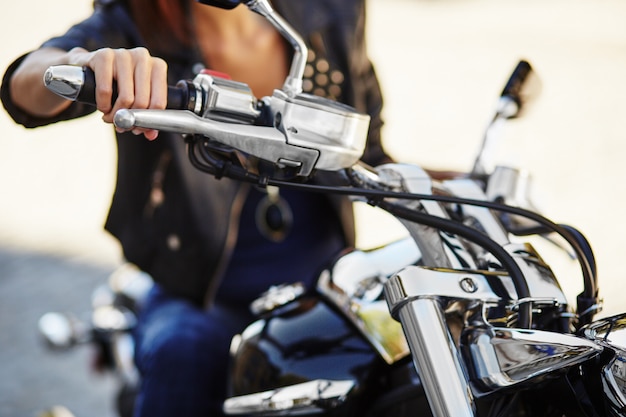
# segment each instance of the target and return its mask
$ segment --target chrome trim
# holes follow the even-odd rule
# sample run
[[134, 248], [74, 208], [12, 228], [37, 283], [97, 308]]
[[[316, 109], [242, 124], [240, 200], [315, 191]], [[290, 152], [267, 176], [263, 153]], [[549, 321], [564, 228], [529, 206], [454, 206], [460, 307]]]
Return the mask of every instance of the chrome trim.
[[294, 50], [291, 67], [283, 86], [283, 90], [289, 97], [293, 97], [302, 92], [302, 82], [304, 74], [308, 49], [300, 34], [291, 27], [289, 23], [278, 14], [274, 10], [268, 0], [246, 0], [246, 4], [249, 9], [265, 17], [291, 45]]
[[[477, 301], [475, 308], [481, 308], [484, 302], [498, 303], [500, 299], [491, 289], [484, 275], [470, 272], [409, 266], [387, 281], [384, 287], [385, 295], [391, 314], [400, 321], [404, 330], [414, 363], [419, 375], [434, 416], [439, 417], [469, 417], [475, 415], [474, 397], [469, 385], [465, 367], [444, 315], [445, 299]], [[471, 280], [471, 286], [466, 281]]]
[[[395, 276], [391, 278], [386, 286], [392, 299], [388, 299], [388, 303], [393, 313], [396, 304], [406, 302], [405, 298], [418, 297], [431, 297], [478, 301], [489, 304], [498, 303], [502, 301], [500, 297], [491, 287], [485, 276], [496, 276], [506, 290], [508, 298], [513, 301], [507, 307], [512, 308], [521, 302], [536, 302], [542, 305], [549, 304], [566, 308], [567, 300], [551, 271], [530, 245], [510, 244], [504, 247], [516, 260], [527, 280], [531, 297], [526, 300], [518, 300], [514, 284], [509, 276], [503, 272], [460, 270], [411, 266], [406, 267]], [[463, 290], [461, 282], [465, 277], [470, 277], [478, 287], [472, 294]]]
[[468, 365], [474, 373], [473, 379], [479, 381], [488, 389], [500, 389], [524, 382], [536, 377], [547, 374], [582, 363], [602, 351], [601, 347], [588, 340], [571, 335], [545, 331], [502, 328], [481, 327], [466, 329], [463, 338], [463, 349], [470, 361]]
[[257, 316], [270, 312], [295, 300], [306, 292], [306, 286], [301, 282], [295, 282], [297, 283], [279, 285], [270, 287], [267, 291], [262, 294], [250, 304], [250, 311]]
[[[547, 299], [553, 299], [555, 303], [566, 307], [568, 302], [550, 266], [544, 261], [531, 244], [527, 243], [511, 243], [503, 246], [511, 256], [515, 259], [525, 278], [530, 292], [531, 299], [540, 302]], [[511, 294], [516, 294], [512, 281], [508, 277], [502, 282]], [[518, 300], [519, 303], [525, 300]]]
[[398, 311], [398, 317], [403, 326], [413, 359], [414, 364], [422, 382], [433, 416], [438, 417], [474, 417], [476, 408], [474, 398], [468, 382], [460, 355], [449, 331], [443, 313], [443, 309], [438, 300], [431, 298], [423, 298], [404, 304]]
[[153, 285], [152, 277], [147, 273], [131, 263], [124, 263], [110, 274], [108, 281], [109, 287], [114, 293], [121, 294], [139, 304], [142, 304]]
[[502, 166], [496, 166], [490, 175], [487, 185], [486, 194], [487, 200], [494, 201], [502, 199], [508, 204], [519, 207], [530, 209], [534, 209], [533, 204], [529, 201], [530, 177], [528, 171], [510, 167]]
[[233, 415], [246, 414], [250, 413], [268, 415], [275, 415], [301, 413], [315, 413], [334, 408], [342, 404], [355, 385], [353, 380], [327, 380], [319, 379], [303, 383], [252, 394], [228, 398], [224, 403], [223, 410], [226, 414]]
[[326, 299], [334, 304], [356, 327], [387, 363], [391, 364], [407, 356], [410, 352], [400, 324], [392, 318], [382, 296], [383, 284], [388, 277], [407, 265], [415, 264], [420, 259], [420, 254], [414, 241], [410, 238], [405, 238], [378, 249], [367, 251], [353, 251], [339, 258], [329, 270], [323, 272], [318, 279], [317, 289]]
[[137, 127], [202, 135], [251, 155], [281, 166], [301, 167], [297, 175], [308, 176], [315, 169], [332, 171], [347, 168], [355, 164], [362, 155], [365, 145], [369, 123], [369, 116], [354, 112], [350, 109], [337, 103], [326, 101], [321, 105], [299, 96], [297, 101], [282, 101], [273, 95], [271, 104], [275, 119], [280, 126], [275, 127], [228, 123], [210, 118], [202, 118], [189, 111], [173, 110], [156, 110], [122, 109], [117, 112], [114, 119], [115, 125], [123, 129], [131, 129]]
[[296, 166], [300, 166], [300, 175], [306, 176], [310, 174], [315, 167], [320, 154], [319, 150], [288, 145], [284, 135], [278, 130], [272, 127], [227, 123], [199, 117], [189, 111], [177, 110], [134, 110], [122, 109], [117, 112], [114, 118], [115, 125], [124, 129], [131, 129], [135, 127], [151, 128], [164, 131], [183, 131], [189, 134], [199, 134], [249, 154], [280, 165], [283, 160], [292, 161]]
[[133, 385], [138, 383], [140, 379], [139, 372], [135, 364], [134, 359], [135, 345], [133, 337], [130, 332], [123, 332], [125, 333], [116, 332], [111, 335], [111, 339], [112, 355], [121, 376], [126, 382]]
[[70, 315], [56, 312], [49, 312], [42, 315], [38, 322], [38, 327], [39, 333], [47, 343], [50, 348], [62, 350], [67, 349], [79, 343], [84, 343], [91, 340], [90, 334], [85, 324], [77, 320]]
[[[521, 302], [531, 302], [535, 305], [561, 307], [562, 294], [550, 274], [534, 273], [533, 264], [541, 265], [541, 259], [535, 259], [525, 246], [510, 245], [517, 257], [530, 280], [531, 293], [547, 295], [518, 301], [508, 275], [485, 271], [468, 271], [409, 266], [388, 280], [384, 287], [390, 311], [402, 324], [416, 366], [435, 416], [474, 416], [473, 394], [468, 382], [477, 382], [487, 389], [498, 389], [524, 382], [539, 376], [580, 364], [603, 350], [592, 342], [572, 335], [532, 330], [491, 327], [483, 317], [490, 305], [504, 305], [509, 311]], [[500, 280], [510, 295], [502, 299], [491, 287], [487, 277]], [[455, 317], [463, 319], [473, 327], [466, 327], [460, 334], [453, 332]]]
[[318, 170], [335, 170], [352, 167], [362, 156], [365, 148], [370, 120], [370, 116], [356, 111], [354, 108], [317, 96], [306, 94], [300, 94], [294, 97], [289, 97], [277, 89], [272, 96], [266, 98], [276, 127], [284, 133], [290, 145], [316, 149], [321, 153], [316, 165]]
[[596, 321], [583, 328], [583, 334], [587, 339], [592, 341], [602, 348], [608, 348], [615, 354], [603, 368], [601, 376], [602, 380], [602, 387], [606, 398], [613, 410], [618, 410], [623, 413], [626, 408], [626, 313], [621, 314]]
[[[465, 205], [463, 208], [464, 215], [470, 218], [474, 218], [489, 237], [501, 245], [509, 244], [509, 237], [502, 225], [488, 208], [471, 205]], [[474, 180], [466, 179], [458, 179], [454, 180], [446, 181], [442, 184], [453, 195], [465, 198], [480, 200], [485, 200], [485, 194]]]
[[244, 83], [224, 78], [214, 77], [206, 73], [200, 73], [194, 78], [193, 82], [196, 86], [196, 90], [202, 91], [204, 95], [202, 100], [204, 113], [202, 116], [206, 118], [219, 118], [221, 114], [225, 121], [231, 121], [239, 119], [243, 121], [252, 122], [262, 113], [257, 108], [257, 100], [248, 85]]
[[58, 66], [52, 66], [47, 69], [44, 74], [43, 80], [46, 87], [57, 94], [67, 99], [74, 101], [78, 96], [84, 84], [84, 74], [83, 67], [79, 66], [63, 65]]
[[[385, 288], [386, 298], [392, 315], [396, 316], [399, 309], [405, 304], [419, 298], [426, 298], [470, 300], [494, 304], [501, 302], [500, 298], [491, 288], [485, 276], [487, 274], [497, 276], [497, 274], [484, 271], [476, 272], [414, 266], [408, 266], [387, 281]], [[473, 283], [473, 292], [467, 292], [463, 283], [468, 277]]]
[[626, 359], [623, 354], [617, 356], [607, 365], [602, 369], [602, 383], [604, 392], [614, 409], [624, 412], [626, 409], [626, 372], [624, 363]]
[[[417, 244], [421, 253], [422, 258], [421, 262], [425, 265], [449, 268], [460, 268], [464, 266], [475, 267], [475, 263], [473, 258], [466, 249], [465, 245], [458, 237], [434, 228], [401, 219], [399, 220], [409, 232]], [[433, 194], [433, 182], [430, 176], [425, 170], [418, 166], [407, 164], [387, 164], [375, 168], [385, 183], [394, 184], [398, 191], [421, 194]], [[438, 201], [423, 201], [404, 201], [403, 203], [407, 208], [444, 218], [449, 218], [444, 208]]]
[[104, 305], [96, 308], [92, 311], [91, 320], [92, 327], [97, 331], [108, 332], [122, 332], [129, 331], [135, 327], [137, 322], [135, 314], [126, 307], [113, 305]]

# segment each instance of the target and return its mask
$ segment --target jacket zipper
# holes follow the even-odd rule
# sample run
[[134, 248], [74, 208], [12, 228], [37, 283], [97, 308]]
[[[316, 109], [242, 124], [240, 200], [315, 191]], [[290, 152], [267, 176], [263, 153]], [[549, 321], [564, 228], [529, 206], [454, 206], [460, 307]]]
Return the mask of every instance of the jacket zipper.
[[205, 308], [211, 307], [215, 294], [221, 283], [231, 259], [237, 242], [240, 222], [239, 222], [243, 206], [250, 190], [250, 185], [246, 183], [240, 185], [234, 198], [229, 212], [227, 232], [223, 250], [212, 278], [206, 292], [204, 302]]

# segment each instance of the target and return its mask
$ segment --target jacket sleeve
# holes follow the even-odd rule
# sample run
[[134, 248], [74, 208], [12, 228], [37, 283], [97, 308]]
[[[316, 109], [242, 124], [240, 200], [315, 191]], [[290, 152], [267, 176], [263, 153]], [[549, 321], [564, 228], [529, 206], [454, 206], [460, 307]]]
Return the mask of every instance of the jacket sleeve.
[[373, 64], [368, 56], [365, 33], [366, 11], [365, 2], [357, 1], [355, 6], [358, 11], [356, 18], [356, 26], [352, 36], [354, 46], [350, 49], [352, 61], [354, 66], [353, 73], [356, 94], [358, 95], [357, 102], [361, 102], [363, 107], [361, 110], [369, 114], [371, 118], [367, 144], [362, 160], [370, 165], [375, 166], [393, 161], [391, 157], [385, 152], [382, 140], [382, 128], [384, 123], [382, 118], [383, 96], [378, 78]]
[[[42, 44], [41, 47], [54, 47], [68, 51], [75, 47], [81, 47], [90, 50], [94, 50], [105, 47], [120, 48], [126, 48], [140, 45], [140, 39], [130, 18], [123, 4], [117, 1], [111, 1], [104, 5], [96, 4], [93, 14], [85, 20], [71, 27], [64, 35], [52, 38]], [[0, 91], [0, 98], [5, 109], [15, 122], [29, 128], [42, 126], [87, 115], [95, 111], [95, 107], [90, 105], [75, 102], [64, 111], [54, 117], [44, 118], [34, 116], [16, 106], [11, 99], [10, 90], [10, 78], [28, 54], [25, 54], [15, 60], [7, 69], [2, 79], [2, 85]]]
[[383, 148], [381, 137], [383, 97], [374, 67], [367, 53], [366, 36], [366, 0], [273, 0], [276, 9], [296, 30], [316, 53], [322, 55], [345, 75], [340, 101], [355, 108], [360, 112], [368, 114], [371, 118], [367, 147], [362, 159], [365, 162], [373, 166], [392, 161]]
[[7, 69], [3, 77], [0, 93], [0, 97], [3, 105], [6, 111], [13, 120], [18, 124], [22, 125], [27, 128], [33, 128], [48, 125], [59, 121], [72, 119], [86, 115], [95, 111], [95, 107], [81, 103], [75, 102], [61, 113], [51, 117], [38, 117], [32, 115], [15, 105], [11, 98], [10, 87], [10, 78], [21, 63], [26, 58], [27, 53], [14, 61]]

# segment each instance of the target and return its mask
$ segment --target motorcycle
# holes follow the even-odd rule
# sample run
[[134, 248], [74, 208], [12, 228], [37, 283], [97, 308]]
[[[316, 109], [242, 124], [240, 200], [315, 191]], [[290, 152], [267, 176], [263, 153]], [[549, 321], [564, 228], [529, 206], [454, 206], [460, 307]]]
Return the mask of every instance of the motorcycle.
[[[593, 316], [601, 310], [594, 254], [583, 234], [571, 226], [555, 223], [534, 211], [525, 199], [527, 179], [523, 172], [509, 167], [486, 168], [482, 150], [470, 174], [448, 179], [434, 179], [421, 167], [399, 163], [370, 167], [358, 162], [364, 148], [370, 118], [347, 106], [319, 97], [303, 94], [301, 87], [307, 49], [299, 35], [274, 11], [267, 0], [201, 0], [206, 4], [230, 9], [242, 3], [265, 18], [294, 46], [293, 62], [284, 86], [258, 101], [245, 84], [204, 73], [170, 88], [167, 110], [119, 110], [114, 123], [125, 130], [137, 127], [184, 133], [190, 162], [201, 171], [255, 184], [345, 195], [380, 208], [399, 220], [407, 231], [407, 237], [371, 251], [347, 250], [320, 274], [314, 292], [297, 284], [272, 287], [250, 306], [259, 319], [232, 340], [228, 399], [223, 403], [226, 415], [333, 415], [532, 416], [626, 416], [626, 314], [593, 322]], [[553, 239], [576, 257], [584, 285], [573, 306], [569, 303], [552, 269], [529, 241], [536, 236]], [[93, 100], [93, 80], [81, 67], [50, 67], [44, 81], [51, 90], [73, 100]], [[482, 148], [492, 139], [490, 129], [517, 115], [524, 104], [522, 88], [532, 70], [529, 63], [521, 60], [503, 91]], [[132, 308], [140, 308], [140, 301], [126, 306], [113, 300], [114, 314], [99, 324], [112, 335], [127, 335], [133, 324]], [[321, 172], [333, 178], [323, 186], [309, 181]], [[107, 347], [123, 353], [122, 344], [105, 337]], [[150, 284], [145, 277], [141, 292]]]
[[[120, 417], [131, 417], [140, 378], [134, 363], [134, 344], [132, 332], [137, 322], [137, 318], [143, 302], [152, 286], [152, 278], [132, 264], [124, 262], [112, 272], [105, 283], [95, 288], [91, 295], [91, 311], [86, 314], [78, 315], [66, 312], [49, 312], [40, 317], [38, 324], [38, 330], [47, 347], [56, 351], [65, 351], [77, 346], [88, 345], [92, 348], [91, 366], [96, 374], [113, 373], [116, 379], [115, 408]], [[63, 417], [70, 415], [70, 411], [60, 407], [62, 411], [48, 410], [46, 415], [53, 417]]]

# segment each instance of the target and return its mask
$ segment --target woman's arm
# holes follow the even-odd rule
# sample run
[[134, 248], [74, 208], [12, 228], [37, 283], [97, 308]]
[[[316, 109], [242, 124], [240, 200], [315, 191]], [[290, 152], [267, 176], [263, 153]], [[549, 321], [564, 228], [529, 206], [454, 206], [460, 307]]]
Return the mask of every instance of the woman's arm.
[[43, 79], [43, 74], [50, 65], [69, 64], [68, 52], [54, 48], [42, 48], [31, 53], [25, 58], [16, 70], [10, 80], [10, 87], [11, 99], [14, 104], [24, 111], [38, 117], [50, 117], [58, 114], [67, 108], [71, 102], [51, 92], [44, 86]]
[[[94, 71], [96, 80], [96, 108], [103, 113], [103, 120], [111, 124], [116, 111], [122, 108], [141, 108], [164, 109], [167, 101], [167, 65], [163, 59], [152, 57], [145, 48], [121, 49], [105, 48], [90, 52], [82, 48], [74, 48], [67, 52], [61, 49], [45, 47], [31, 53], [23, 60], [10, 78], [10, 94], [12, 102], [22, 110], [36, 117], [53, 117], [69, 107], [71, 102], [62, 98], [47, 90], [43, 83], [43, 74], [49, 66], [65, 64], [89, 67]], [[148, 139], [156, 138], [157, 132], [138, 129], [133, 132], [137, 134], [144, 133]], [[113, 82], [117, 84], [118, 98], [112, 103]]]

